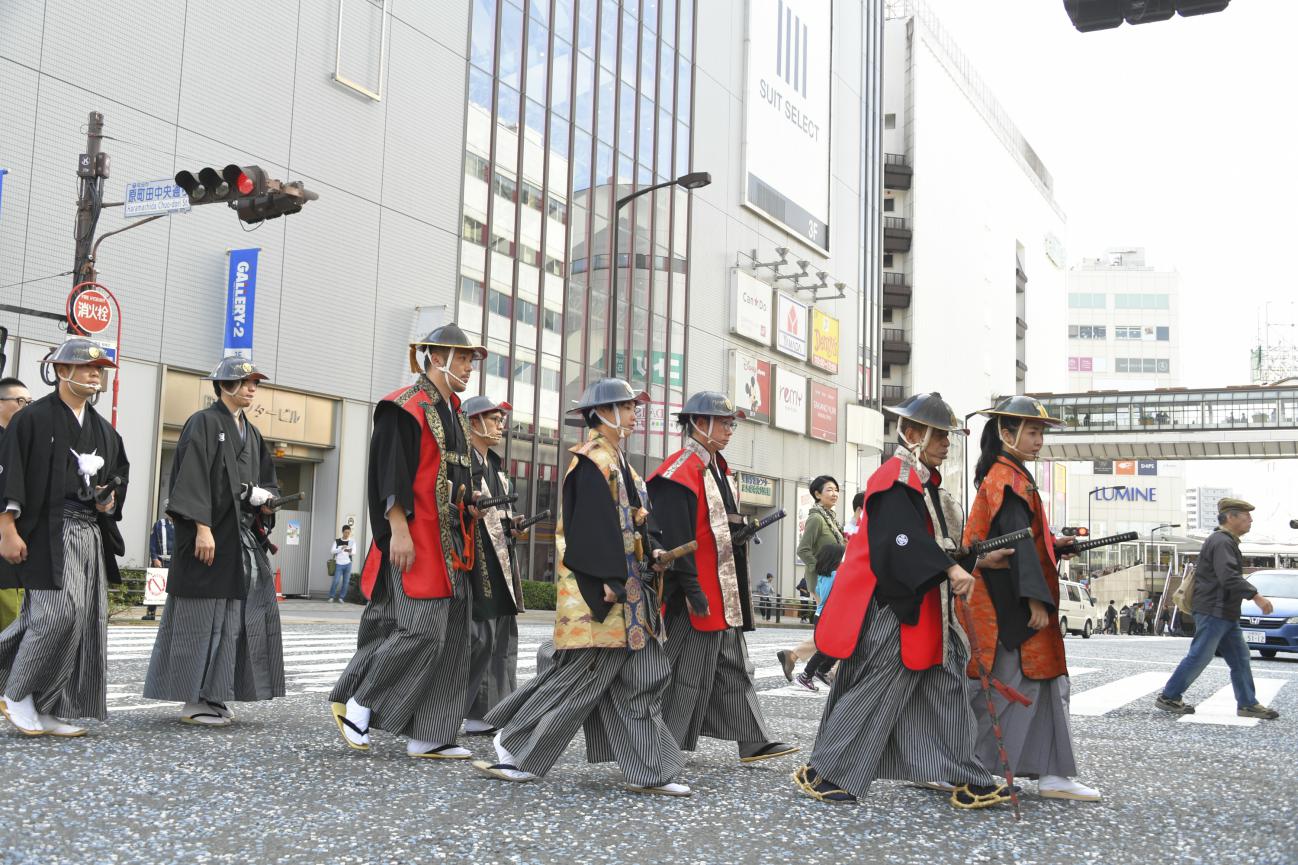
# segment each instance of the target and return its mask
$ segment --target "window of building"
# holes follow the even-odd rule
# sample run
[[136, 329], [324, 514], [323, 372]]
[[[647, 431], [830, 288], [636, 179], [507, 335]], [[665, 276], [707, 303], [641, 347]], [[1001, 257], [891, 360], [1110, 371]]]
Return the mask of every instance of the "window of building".
[[517, 201], [518, 189], [516, 182], [511, 178], [505, 176], [496, 172], [493, 183], [493, 190], [495, 194], [511, 202]]
[[1069, 294], [1069, 307], [1083, 309], [1106, 309], [1106, 295], [1102, 293], [1095, 293], [1073, 292]]
[[881, 375], [883, 378], [887, 378], [891, 377], [892, 373], [892, 369], [891, 364], [885, 363], [881, 365]]
[[489, 175], [489, 161], [484, 157], [474, 153], [466, 153], [466, 175], [477, 179], [486, 182]]
[[489, 292], [489, 311], [493, 314], [508, 318], [512, 313], [513, 303], [512, 299], [509, 295], [494, 289]]
[[885, 323], [891, 323], [893, 320], [893, 309], [890, 307], [883, 307], [881, 314], [881, 320]]
[[479, 281], [467, 276], [461, 276], [461, 282], [460, 299], [466, 304], [479, 307], [482, 305], [484, 288], [483, 284]]
[[1068, 325], [1068, 338], [1073, 339], [1079, 338], [1079, 325]]
[[1115, 308], [1122, 309], [1170, 309], [1170, 304], [1169, 294], [1144, 294], [1128, 293], [1115, 295]]
[[465, 239], [473, 243], [481, 245], [485, 245], [486, 241], [486, 227], [484, 223], [479, 221], [473, 217], [466, 214], [463, 217], [463, 223], [462, 234]]
[[883, 200], [883, 208], [884, 212], [895, 212], [896, 198], [888, 197]]
[[1115, 358], [1115, 372], [1122, 373], [1128, 372], [1128, 358]]
[[887, 130], [895, 129], [896, 123], [896, 117], [895, 113], [885, 113], [884, 118], [884, 129], [889, 129]]
[[537, 322], [537, 318], [538, 308], [536, 304], [524, 299], [520, 297], [516, 302], [515, 306], [517, 313], [517, 317], [518, 323], [522, 325], [535, 326]]
[[883, 268], [890, 268], [894, 267], [894, 255], [891, 253], [885, 253], [883, 256]]
[[1170, 341], [1170, 327], [1166, 326], [1158, 326], [1156, 329], [1156, 339], [1159, 341]]
[[1107, 325], [1069, 325], [1069, 338], [1094, 339], [1103, 340], [1107, 338]]
[[552, 333], [557, 334], [561, 333], [562, 321], [562, 314], [559, 310], [545, 309], [544, 312], [543, 325], [544, 329]]

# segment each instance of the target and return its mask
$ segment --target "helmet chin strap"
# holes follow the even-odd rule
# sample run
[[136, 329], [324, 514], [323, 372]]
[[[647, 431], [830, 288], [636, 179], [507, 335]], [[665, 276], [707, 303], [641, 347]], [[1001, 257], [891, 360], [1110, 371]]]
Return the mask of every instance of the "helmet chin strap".
[[712, 432], [714, 431], [716, 419], [713, 415], [708, 417], [708, 428], [706, 432], [699, 424], [693, 416], [690, 420], [690, 425], [693, 429], [704, 437], [707, 445], [718, 445], [722, 443], [713, 437]]
[[914, 443], [906, 442], [905, 446], [913, 455], [918, 460], [930, 443], [933, 430], [931, 426], [924, 426], [925, 432], [919, 441]]
[[75, 392], [79, 395], [88, 398], [100, 392], [98, 386], [75, 381], [71, 377], [59, 376], [59, 380], [68, 385]]
[[623, 426], [617, 421], [616, 417], [612, 420], [606, 418], [599, 408], [594, 408], [594, 413], [605, 426], [619, 430], [619, 440], [630, 438], [634, 431], [634, 425], [629, 428]]
[[487, 431], [485, 419], [480, 415], [470, 421], [472, 430], [476, 434], [487, 440], [492, 444], [496, 444], [501, 440], [503, 436], [498, 430], [492, 431]]
[[1001, 418], [997, 417], [998, 434], [1000, 435], [1003, 446], [1007, 449], [1015, 456], [1021, 459], [1028, 460], [1033, 460], [1035, 457], [1024, 452], [1018, 448], [1022, 433], [1026, 424], [1021, 421], [1015, 433], [1013, 442], [1010, 443], [1005, 440], [1005, 435], [1006, 431]]
[[450, 365], [453, 363], [457, 349], [451, 348], [448, 350], [447, 359], [445, 365], [435, 368], [444, 375], [447, 379], [456, 382], [463, 388], [467, 388], [468, 382], [451, 372]]

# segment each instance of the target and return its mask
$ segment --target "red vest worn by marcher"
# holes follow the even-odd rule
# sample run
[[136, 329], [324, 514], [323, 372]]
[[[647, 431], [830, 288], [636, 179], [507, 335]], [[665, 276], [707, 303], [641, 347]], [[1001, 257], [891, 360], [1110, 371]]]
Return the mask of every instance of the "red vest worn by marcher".
[[[414, 566], [403, 574], [402, 589], [408, 597], [422, 599], [452, 597], [448, 551], [452, 549], [451, 524], [441, 519], [441, 509], [449, 505], [450, 492], [442, 457], [445, 435], [440, 418], [428, 394], [416, 385], [398, 390], [383, 398], [410, 413], [417, 421], [421, 430], [419, 460], [413, 484], [414, 513], [407, 522], [415, 550]], [[361, 589], [366, 597], [370, 597], [384, 557], [381, 550], [372, 543], [362, 572]], [[458, 400], [451, 398], [457, 421], [459, 417]]]
[[[993, 521], [1001, 509], [1007, 488], [1026, 503], [1030, 510], [1035, 548], [1056, 612], [1051, 613], [1048, 625], [1027, 639], [1020, 647], [1021, 668], [1027, 679], [1042, 680], [1067, 675], [1063, 638], [1058, 624], [1059, 580], [1054, 542], [1037, 488], [1023, 470], [1002, 456], [991, 468], [979, 487], [964, 534], [964, 544], [987, 538]], [[999, 633], [996, 612], [981, 569], [975, 568], [975, 587], [969, 606], [974, 621], [963, 621], [965, 628], [975, 627], [982, 662], [988, 670], [992, 669]], [[972, 657], [967, 670], [969, 677], [978, 678], [977, 663]]]
[[[709, 496], [706, 488], [708, 473], [699, 452], [703, 448], [697, 446], [684, 448], [668, 457], [650, 476], [650, 480], [658, 478], [680, 484], [692, 493], [696, 500], [694, 537], [699, 546], [693, 555], [699, 583], [708, 601], [708, 615], [699, 616], [690, 611], [691, 624], [698, 631], [719, 631], [743, 625], [742, 609], [738, 593], [738, 583], [727, 515], [719, 495]], [[725, 477], [729, 477], [728, 468], [723, 458], [717, 453], [718, 465]], [[722, 538], [712, 527], [718, 525]]]
[[[815, 642], [818, 650], [834, 658], [848, 659], [855, 650], [878, 580], [871, 566], [868, 521], [870, 500], [897, 484], [902, 484], [921, 496], [928, 495], [914, 463], [895, 456], [882, 463], [867, 482], [865, 504], [857, 532], [849, 539], [845, 555], [815, 630]], [[901, 654], [904, 667], [922, 671], [941, 664], [943, 660], [943, 616], [940, 585], [929, 590], [922, 599], [918, 620], [914, 625], [901, 624]], [[930, 537], [935, 533], [931, 516], [926, 524]]]

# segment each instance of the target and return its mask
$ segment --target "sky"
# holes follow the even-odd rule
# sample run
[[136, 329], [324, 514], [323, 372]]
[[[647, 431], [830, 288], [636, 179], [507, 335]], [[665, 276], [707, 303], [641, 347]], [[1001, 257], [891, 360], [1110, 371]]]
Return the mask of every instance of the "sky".
[[[1291, 0], [1236, 0], [1221, 13], [1088, 33], [1076, 32], [1059, 0], [927, 0], [1054, 177], [1055, 194], [1067, 217], [1067, 249], [1070, 262], [1099, 255], [1107, 247], [1144, 246], [1150, 266], [1180, 272], [1182, 301], [1181, 384], [1190, 388], [1250, 384], [1249, 352], [1257, 343], [1260, 316], [1271, 301], [1271, 319], [1290, 318], [1298, 281], [1293, 258], [1298, 245], [1298, 118], [1290, 96], [1298, 77], [1293, 34], [1298, 31], [1298, 3]], [[1208, 461], [1185, 464], [1188, 485], [1223, 485], [1257, 504], [1255, 536], [1298, 541], [1286, 522], [1298, 514], [1298, 503], [1289, 492], [1298, 484], [1298, 460], [1282, 461]]]

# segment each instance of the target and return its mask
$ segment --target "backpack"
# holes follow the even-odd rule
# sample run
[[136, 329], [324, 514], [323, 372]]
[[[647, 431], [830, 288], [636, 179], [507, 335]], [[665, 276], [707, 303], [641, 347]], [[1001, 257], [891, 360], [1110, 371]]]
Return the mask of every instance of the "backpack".
[[1180, 586], [1173, 594], [1173, 602], [1183, 615], [1193, 615], [1192, 602], [1193, 604], [1194, 577], [1195, 571], [1191, 567], [1183, 578]]

